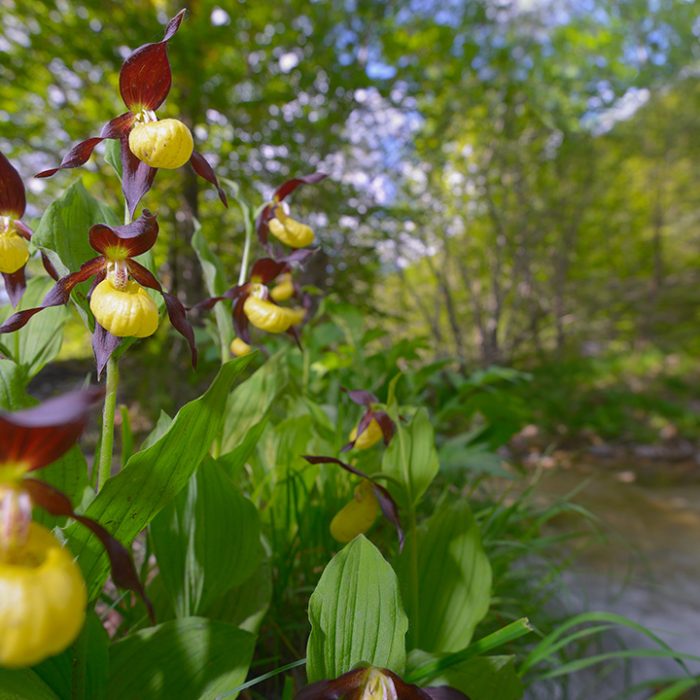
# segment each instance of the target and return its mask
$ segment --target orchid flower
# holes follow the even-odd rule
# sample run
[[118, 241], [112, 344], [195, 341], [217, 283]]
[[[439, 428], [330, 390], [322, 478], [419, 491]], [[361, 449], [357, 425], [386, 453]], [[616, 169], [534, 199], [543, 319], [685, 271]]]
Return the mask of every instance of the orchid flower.
[[269, 233], [286, 245], [293, 248], [303, 248], [314, 242], [314, 233], [308, 225], [298, 222], [289, 215], [288, 205], [284, 200], [301, 185], [318, 183], [327, 177], [326, 173], [316, 172], [306, 176], [295, 177], [285, 182], [275, 190], [271, 201], [264, 206], [257, 219], [256, 228], [259, 240], [264, 245], [268, 245]]
[[59, 166], [38, 173], [36, 177], [50, 177], [59, 170], [81, 166], [89, 159], [95, 147], [105, 139], [117, 139], [121, 142], [122, 187], [130, 215], [133, 215], [140, 200], [150, 189], [158, 168], [175, 169], [189, 162], [195, 173], [215, 186], [222, 202], [227, 206], [227, 199], [211, 166], [201, 154], [193, 150], [193, 138], [186, 125], [175, 119], [158, 120], [155, 113], [168, 96], [172, 81], [172, 75], [167, 53], [168, 42], [177, 33], [185, 13], [184, 8], [167, 24], [162, 41], [143, 45], [135, 50], [122, 66], [119, 78], [120, 95], [129, 111], [116, 117], [104, 125], [99, 136], [80, 142], [67, 153]]
[[22, 327], [36, 314], [46, 308], [67, 304], [72, 290], [79, 283], [94, 278], [90, 301], [90, 307], [95, 317], [93, 345], [99, 376], [111, 355], [118, 345], [120, 337], [145, 337], [154, 333], [158, 325], [158, 309], [143, 287], [152, 289], [162, 294], [172, 326], [188, 341], [192, 357], [192, 365], [196, 365], [197, 357], [193, 331], [186, 317], [185, 309], [176, 297], [166, 292], [152, 273], [133, 258], [151, 249], [158, 235], [157, 217], [146, 210], [131, 224], [114, 227], [103, 224], [93, 225], [89, 232], [89, 243], [100, 255], [84, 263], [79, 270], [58, 280], [53, 288], [48, 292], [40, 306], [16, 312], [0, 326], [0, 334], [15, 331]]
[[352, 670], [333, 680], [323, 680], [312, 684], [303, 689], [295, 696], [295, 700], [470, 700], [463, 692], [447, 686], [442, 686], [423, 688], [406, 683], [397, 675], [389, 670], [369, 666]]
[[103, 545], [110, 560], [112, 577], [115, 584], [138, 594], [144, 601], [152, 618], [153, 612], [128, 550], [96, 521], [75, 512], [67, 496], [49, 484], [32, 477], [32, 473], [53, 463], [74, 445], [82, 433], [91, 414], [96, 411], [104, 391], [95, 386], [48, 400], [34, 408], [13, 412], [0, 411], [0, 630], [0, 665], [11, 666], [31, 665], [50, 655], [61, 651], [72, 642], [82, 626], [87, 598], [84, 581], [72, 558], [46, 528], [32, 522], [32, 506], [41, 507], [52, 515], [70, 517], [91, 530]]
[[403, 548], [405, 536], [400, 521], [398, 506], [388, 490], [371, 477], [355, 467], [336, 458], [324, 456], [315, 456], [307, 455], [302, 457], [310, 464], [334, 464], [362, 479], [353, 499], [335, 516], [331, 524], [331, 533], [335, 539], [343, 543], [348, 542], [358, 535], [363, 534], [372, 526], [379, 510], [396, 529], [399, 542], [399, 549]]
[[373, 405], [379, 402], [376, 396], [368, 391], [360, 390], [349, 390], [342, 388], [353, 402], [366, 408], [365, 412], [357, 426], [353, 429], [349, 437], [349, 442], [340, 450], [344, 452], [354, 449], [362, 450], [370, 448], [382, 439], [387, 446], [395, 431], [396, 427], [393, 421], [386, 412], [374, 409]]
[[[30, 256], [28, 242], [31, 238], [32, 232], [21, 220], [25, 212], [26, 206], [25, 189], [20, 175], [5, 156], [0, 152], [0, 273], [3, 277], [8, 295], [13, 306], [17, 306], [26, 287], [25, 266]], [[47, 272], [56, 278], [55, 270], [43, 253], [42, 260]]]
[[[285, 301], [295, 295], [296, 290], [290, 278], [292, 264], [302, 262], [313, 254], [314, 250], [297, 250], [282, 259], [262, 258], [253, 263], [248, 281], [241, 285], [236, 285], [220, 296], [209, 298], [197, 305], [201, 309], [210, 309], [217, 303], [224, 300], [233, 300], [233, 320], [238, 337], [233, 342], [240, 341], [245, 344], [237, 343], [235, 349], [232, 342], [232, 352], [237, 355], [250, 353], [250, 341], [249, 325], [273, 334], [288, 333], [299, 343], [298, 326], [305, 318], [308, 309], [301, 307], [286, 307], [279, 305], [278, 301]], [[287, 288], [281, 296], [274, 291], [281, 285], [292, 286], [291, 294], [287, 295]], [[271, 290], [267, 287], [276, 279], [281, 283]]]

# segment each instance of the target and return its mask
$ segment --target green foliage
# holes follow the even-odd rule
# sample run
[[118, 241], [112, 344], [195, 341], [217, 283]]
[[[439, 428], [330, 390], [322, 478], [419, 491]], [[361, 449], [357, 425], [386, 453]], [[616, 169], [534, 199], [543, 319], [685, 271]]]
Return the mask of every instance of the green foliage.
[[309, 602], [309, 618], [312, 626], [307, 653], [307, 673], [309, 682], [340, 676], [362, 662], [388, 669], [402, 675], [405, 664], [405, 649], [404, 638], [409, 624], [402, 607], [397, 581], [394, 572], [375, 547], [360, 535], [344, 548], [326, 568]]

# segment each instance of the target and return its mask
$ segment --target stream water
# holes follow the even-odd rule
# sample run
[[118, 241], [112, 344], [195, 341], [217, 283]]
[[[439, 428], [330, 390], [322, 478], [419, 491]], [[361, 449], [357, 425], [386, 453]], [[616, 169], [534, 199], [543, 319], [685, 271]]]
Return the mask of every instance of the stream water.
[[[578, 610], [602, 610], [625, 615], [654, 632], [675, 650], [700, 656], [700, 483], [686, 483], [678, 485], [640, 484], [632, 471], [578, 468], [563, 470], [553, 469], [544, 473], [538, 486], [538, 498], [548, 502], [575, 491], [583, 483], [573, 500], [599, 518], [605, 536], [594, 540], [581, 553], [575, 566], [565, 576], [566, 595]], [[638, 681], [663, 676], [679, 676], [684, 672], [675, 662], [663, 659], [639, 659], [630, 664], [628, 677], [619, 671], [605, 678], [603, 688], [593, 673], [579, 673], [566, 697], [590, 700], [607, 700], [620, 697]], [[625, 632], [622, 636], [631, 648], [649, 647], [654, 645], [638, 634]], [[700, 664], [688, 662], [689, 671], [700, 674]], [[551, 693], [533, 693], [532, 698], [554, 697]], [[651, 693], [639, 692], [633, 698], [647, 698]], [[700, 698], [700, 693], [694, 692], [684, 697]], [[610, 638], [605, 645], [611, 647], [615, 644]]]

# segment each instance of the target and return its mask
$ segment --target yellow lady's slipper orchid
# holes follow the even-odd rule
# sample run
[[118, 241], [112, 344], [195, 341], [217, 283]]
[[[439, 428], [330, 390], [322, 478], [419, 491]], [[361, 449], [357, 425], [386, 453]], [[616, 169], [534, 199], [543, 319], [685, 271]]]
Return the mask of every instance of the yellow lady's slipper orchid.
[[243, 309], [246, 316], [253, 326], [270, 333], [284, 333], [291, 327], [303, 321], [305, 316], [305, 309], [280, 307], [270, 301], [253, 296], [249, 296], [245, 301]]
[[176, 119], [167, 119], [137, 123], [129, 133], [128, 141], [131, 152], [140, 160], [152, 168], [177, 169], [189, 161], [193, 153], [194, 145], [192, 135], [188, 127], [182, 122]]
[[354, 443], [353, 447], [360, 450], [369, 449], [383, 439], [383, 432], [378, 422], [373, 418], [365, 430], [357, 437], [357, 426], [352, 430], [349, 437], [350, 441]]
[[79, 569], [71, 555], [45, 527], [30, 522], [26, 541], [0, 549], [0, 666], [13, 667], [30, 666], [62, 651], [76, 638], [84, 623], [87, 598], [86, 587]]
[[12, 227], [4, 231], [0, 225], [0, 273], [5, 274], [12, 274], [18, 271], [25, 265], [29, 258], [29, 249], [27, 241], [16, 233]]
[[120, 289], [109, 277], [97, 285], [92, 294], [90, 302], [90, 308], [99, 324], [114, 336], [143, 338], [151, 335], [157, 330], [159, 318], [157, 306], [142, 286], [130, 279]]
[[302, 248], [311, 244], [314, 240], [314, 234], [311, 228], [307, 225], [299, 222], [288, 216], [280, 205], [275, 208], [275, 216], [268, 223], [269, 231], [283, 243], [293, 248]]
[[379, 504], [371, 483], [367, 480], [363, 480], [355, 490], [353, 499], [342, 508], [335, 516], [330, 525], [330, 532], [334, 539], [342, 543], [348, 543], [358, 535], [367, 532], [378, 516], [380, 509]]
[[289, 273], [284, 273], [279, 276], [277, 284], [270, 290], [270, 295], [275, 302], [283, 302], [289, 300], [294, 294], [294, 285], [292, 279], [292, 275]]
[[232, 340], [230, 347], [230, 350], [233, 355], [237, 357], [242, 357], [251, 353], [253, 350], [252, 346], [244, 341], [242, 338], [237, 337]]

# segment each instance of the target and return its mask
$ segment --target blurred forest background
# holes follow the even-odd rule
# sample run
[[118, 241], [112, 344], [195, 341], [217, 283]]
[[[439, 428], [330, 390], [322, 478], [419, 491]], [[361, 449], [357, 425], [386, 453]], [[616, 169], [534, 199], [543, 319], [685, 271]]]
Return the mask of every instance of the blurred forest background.
[[[698, 350], [699, 183], [700, 27], [697, 2], [680, 0], [333, 0], [278, 3], [214, 0], [3, 0], [0, 37], [0, 149], [17, 164], [30, 186], [30, 216], [36, 221], [47, 204], [79, 176], [94, 194], [119, 207], [119, 186], [99, 150], [86, 169], [64, 172], [49, 180], [29, 180], [31, 174], [57, 163], [72, 143], [99, 132], [102, 123], [122, 111], [117, 85], [119, 66], [132, 48], [161, 37], [153, 27], [187, 5], [187, 25], [169, 51], [175, 80], [162, 116], [177, 116], [191, 125], [199, 149], [257, 205], [287, 176], [322, 169], [332, 175], [323, 185], [300, 193], [293, 205], [314, 227], [322, 245], [304, 280], [365, 315], [367, 324], [388, 332], [388, 340], [424, 338], [418, 351], [427, 359], [452, 359], [463, 371], [496, 364], [531, 370], [539, 380], [523, 391], [526, 407], [540, 402], [537, 418], [551, 428], [646, 442], [700, 433], [693, 397], [693, 378]], [[236, 206], [223, 211], [212, 192], [187, 169], [162, 173], [143, 205], [158, 211], [163, 229], [157, 253], [167, 283], [192, 304], [205, 296], [199, 267], [189, 245], [194, 217], [202, 221], [206, 237], [235, 271], [242, 243], [242, 224]]]

